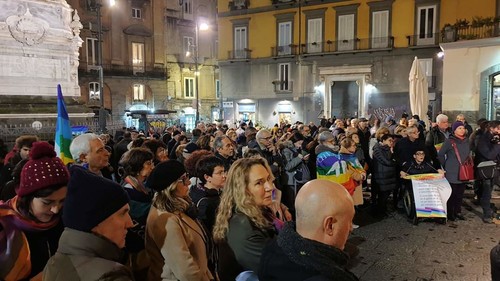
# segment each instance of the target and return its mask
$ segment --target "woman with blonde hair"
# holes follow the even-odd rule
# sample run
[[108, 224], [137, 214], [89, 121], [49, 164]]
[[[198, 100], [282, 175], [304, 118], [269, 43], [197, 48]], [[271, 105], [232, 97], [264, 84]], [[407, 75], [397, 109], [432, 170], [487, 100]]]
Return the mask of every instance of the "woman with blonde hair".
[[276, 234], [276, 229], [273, 224], [274, 217], [269, 207], [272, 203], [272, 195], [274, 178], [270, 168], [265, 159], [261, 158], [242, 158], [233, 163], [228, 173], [217, 215], [213, 233], [214, 240], [219, 243], [219, 276], [221, 280], [234, 280], [237, 275], [244, 271], [252, 271], [256, 274], [259, 267], [260, 257], [263, 249], [266, 245]]
[[147, 220], [145, 245], [147, 253], [151, 261], [148, 274], [148, 280], [157, 280], [204, 281], [215, 280], [208, 267], [207, 246], [208, 237], [202, 226], [196, 219], [196, 209], [189, 196], [189, 178], [182, 164], [174, 160], [168, 160], [157, 165], [149, 177], [146, 185], [155, 191], [152, 205]]

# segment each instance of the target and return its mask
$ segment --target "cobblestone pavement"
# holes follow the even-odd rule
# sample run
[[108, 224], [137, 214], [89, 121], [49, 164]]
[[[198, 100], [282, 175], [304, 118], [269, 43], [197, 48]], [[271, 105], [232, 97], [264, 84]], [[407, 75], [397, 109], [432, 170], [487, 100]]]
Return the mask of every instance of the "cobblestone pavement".
[[[398, 281], [407, 280], [423, 281], [438, 280], [481, 281], [491, 280], [489, 252], [500, 240], [500, 224], [484, 224], [481, 219], [481, 208], [471, 202], [472, 191], [467, 190], [462, 213], [466, 216], [466, 221], [448, 222], [444, 224], [432, 220], [422, 221], [415, 225], [408, 221], [405, 214], [394, 212], [387, 218], [380, 220], [375, 220], [370, 217], [368, 209], [359, 210], [355, 220], [361, 227], [354, 230], [348, 242], [356, 247], [347, 246], [346, 251], [352, 254], [350, 270], [362, 280], [394, 280]], [[500, 199], [494, 199], [495, 206], [500, 207]]]

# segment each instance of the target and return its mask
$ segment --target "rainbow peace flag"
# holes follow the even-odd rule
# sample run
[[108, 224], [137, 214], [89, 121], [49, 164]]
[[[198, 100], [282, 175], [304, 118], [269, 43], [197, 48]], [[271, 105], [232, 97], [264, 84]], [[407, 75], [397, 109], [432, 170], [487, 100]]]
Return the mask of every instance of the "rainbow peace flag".
[[73, 162], [73, 159], [69, 149], [72, 139], [72, 135], [70, 123], [64, 100], [62, 94], [61, 86], [59, 83], [57, 87], [58, 92], [57, 109], [58, 113], [56, 126], [55, 141], [55, 150], [58, 156], [62, 161], [65, 165]]

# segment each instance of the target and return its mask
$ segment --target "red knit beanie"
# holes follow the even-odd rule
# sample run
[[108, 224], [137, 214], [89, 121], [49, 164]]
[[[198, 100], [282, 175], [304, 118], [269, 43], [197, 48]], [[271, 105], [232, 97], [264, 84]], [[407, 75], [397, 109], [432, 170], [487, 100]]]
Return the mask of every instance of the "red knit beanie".
[[42, 189], [54, 186], [64, 186], [68, 184], [69, 178], [69, 173], [67, 168], [57, 156], [56, 158], [56, 153], [53, 146], [52, 146], [46, 142], [34, 142], [30, 152], [30, 159], [23, 168], [21, 173], [19, 189], [17, 191], [18, 196], [25, 196]]

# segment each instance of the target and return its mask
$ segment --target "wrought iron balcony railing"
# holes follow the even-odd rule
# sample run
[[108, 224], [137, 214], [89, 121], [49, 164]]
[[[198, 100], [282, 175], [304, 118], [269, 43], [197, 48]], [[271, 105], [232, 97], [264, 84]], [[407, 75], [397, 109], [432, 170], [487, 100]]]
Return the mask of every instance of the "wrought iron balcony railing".
[[328, 53], [338, 53], [356, 51], [368, 51], [380, 49], [390, 49], [394, 47], [394, 37], [375, 37], [373, 38], [365, 38], [363, 39], [357, 38], [349, 40], [341, 40], [333, 41], [329, 40], [324, 42], [318, 42], [303, 44], [301, 46], [301, 54]]
[[250, 59], [251, 57], [251, 50], [249, 49], [240, 49], [238, 50], [228, 51], [228, 57], [229, 59], [238, 60], [243, 60]]
[[[119, 65], [103, 65], [104, 75], [107, 76], [123, 76], [138, 77], [161, 78], [166, 78], [166, 69], [163, 67], [147, 66]], [[98, 75], [98, 67], [96, 66], [88, 65], [82, 61], [79, 67], [79, 76], [85, 76], [94, 75], [94, 74]]]
[[500, 26], [496, 25], [487, 25], [476, 27], [471, 25], [459, 27], [451, 27], [443, 29], [440, 33], [420, 34], [413, 35], [407, 36], [408, 42], [409, 47], [423, 46], [435, 46], [441, 43], [453, 42], [463, 40], [472, 40], [488, 38], [499, 37], [500, 35]]
[[289, 45], [283, 46], [277, 46], [271, 47], [271, 53], [273, 57], [286, 56], [296, 55], [298, 52], [298, 45], [290, 44]]

